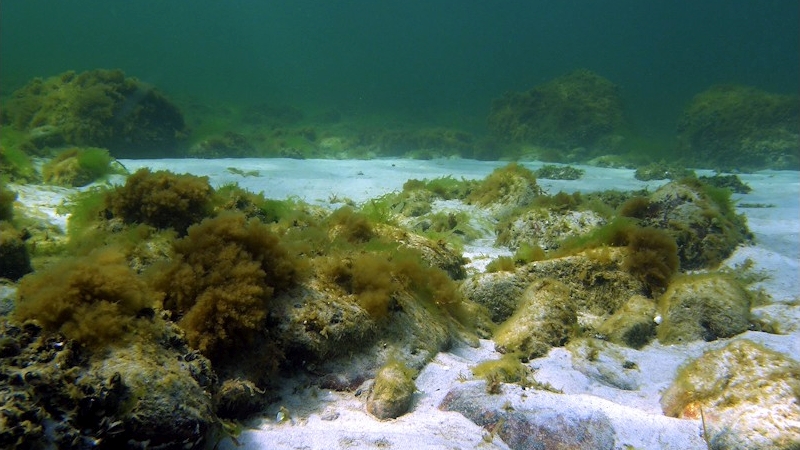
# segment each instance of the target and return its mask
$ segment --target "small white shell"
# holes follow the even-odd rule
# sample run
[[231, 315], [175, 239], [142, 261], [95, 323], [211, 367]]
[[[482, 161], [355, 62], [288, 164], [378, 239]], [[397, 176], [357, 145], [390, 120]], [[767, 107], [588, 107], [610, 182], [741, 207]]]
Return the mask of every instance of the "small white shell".
[[657, 324], [661, 324], [663, 320], [662, 316], [660, 315], [656, 315], [654, 318], [654, 322]]

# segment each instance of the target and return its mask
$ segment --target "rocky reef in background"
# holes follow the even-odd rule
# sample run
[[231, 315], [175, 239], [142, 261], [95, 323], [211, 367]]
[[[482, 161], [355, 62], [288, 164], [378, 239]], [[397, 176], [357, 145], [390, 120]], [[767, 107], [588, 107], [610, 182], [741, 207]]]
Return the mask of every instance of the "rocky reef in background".
[[13, 93], [3, 106], [0, 121], [4, 126], [10, 126], [22, 134], [19, 144], [32, 154], [42, 154], [45, 148], [67, 146], [98, 147], [108, 149], [114, 157], [160, 157], [179, 154], [179, 144], [186, 137], [187, 129], [180, 109], [155, 88], [126, 75], [120, 70], [91, 70], [79, 74], [71, 71], [45, 79], [35, 79]]
[[696, 95], [687, 106], [678, 123], [679, 153], [686, 156], [687, 163], [702, 167], [711, 167], [723, 171], [750, 171], [768, 168], [782, 170], [800, 170], [800, 98], [796, 95], [781, 95], [746, 86], [732, 85], [718, 85]]
[[287, 104], [207, 102], [197, 97], [174, 102], [156, 88], [116, 70], [69, 71], [46, 79], [34, 79], [5, 98], [0, 116], [3, 159], [11, 161], [17, 176], [30, 177], [32, 172], [20, 161], [26, 157], [47, 156], [71, 148], [100, 148], [119, 158], [175, 157], [220, 158], [230, 157], [349, 158], [403, 157], [421, 159], [456, 157], [484, 160], [508, 160], [531, 159], [555, 162], [635, 167], [667, 162], [673, 166], [708, 168], [723, 171], [750, 171], [762, 169], [798, 169], [799, 102], [797, 95], [779, 95], [748, 86], [716, 85], [688, 100], [683, 114], [676, 119], [675, 138], [657, 138], [639, 135], [628, 119], [623, 99], [624, 87], [583, 68], [519, 92], [508, 92], [492, 101], [484, 127], [457, 122], [425, 123], [390, 116], [355, 116], [330, 107], [307, 111]]
[[[588, 70], [578, 70], [535, 87], [525, 92], [509, 92], [492, 102], [488, 120], [489, 130], [502, 141], [528, 144], [569, 153], [581, 150], [581, 157], [588, 159], [600, 155], [619, 150], [617, 142], [626, 126], [622, 101], [619, 88], [608, 80]], [[573, 160], [567, 157], [561, 160]]]

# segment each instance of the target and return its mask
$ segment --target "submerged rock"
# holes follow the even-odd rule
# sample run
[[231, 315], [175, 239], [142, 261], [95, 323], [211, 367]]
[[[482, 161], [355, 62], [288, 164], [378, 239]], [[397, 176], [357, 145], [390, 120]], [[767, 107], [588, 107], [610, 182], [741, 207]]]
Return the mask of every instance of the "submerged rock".
[[[612, 336], [621, 343], [639, 348], [653, 337], [652, 329], [648, 326], [653, 317], [648, 315], [651, 309], [644, 307], [649, 299], [643, 298], [645, 305], [631, 305], [626, 307], [637, 311], [636, 317], [613, 317], [633, 297], [643, 295], [646, 291], [645, 283], [638, 277], [623, 269], [628, 251], [626, 247], [587, 250], [576, 255], [533, 262], [519, 268], [514, 272], [478, 274], [469, 279], [461, 289], [465, 297], [487, 308], [501, 323], [495, 333], [495, 341], [502, 352], [518, 353], [527, 359], [544, 355], [553, 346], [564, 345], [579, 328], [584, 334], [600, 334]], [[614, 322], [603, 325], [608, 319]]]
[[0, 122], [26, 132], [30, 143], [37, 149], [67, 145], [87, 146], [108, 148], [114, 157], [162, 157], [175, 154], [180, 141], [187, 131], [183, 116], [179, 109], [158, 90], [124, 74], [121, 70], [92, 70], [78, 74], [71, 71], [43, 80], [38, 78], [14, 92], [12, 98], [4, 105]]
[[659, 312], [663, 320], [658, 329], [658, 337], [661, 342], [667, 344], [700, 340], [708, 341], [730, 337], [748, 331], [750, 315], [750, 295], [735, 279], [728, 275], [719, 273], [708, 273], [695, 275], [685, 275], [674, 280], [659, 301]]
[[378, 373], [367, 401], [366, 408], [369, 413], [381, 420], [395, 418], [407, 413], [416, 387], [412, 376], [414, 371], [397, 361], [389, 361]]
[[573, 304], [570, 300], [570, 291], [563, 283], [550, 279], [544, 279], [531, 285], [523, 294], [520, 306], [514, 314], [497, 329], [494, 339], [498, 350], [504, 353], [517, 353], [527, 358], [532, 358], [543, 356], [553, 346], [559, 346], [565, 343], [576, 320], [576, 312]]
[[[522, 403], [512, 407], [508, 396], [488, 395], [483, 386], [483, 382], [469, 382], [450, 390], [439, 405], [440, 410], [458, 412], [489, 432], [489, 436], [498, 436], [512, 449], [587, 449], [598, 450], [615, 448], [616, 441], [614, 428], [610, 420], [602, 411], [582, 409], [567, 410], [547, 405], [549, 398], [559, 394], [534, 392], [529, 399], [513, 403]], [[539, 396], [548, 398], [542, 402], [537, 401]]]
[[637, 349], [647, 344], [654, 337], [656, 330], [656, 323], [654, 319], [656, 315], [656, 306], [653, 300], [640, 295], [634, 295], [606, 320], [598, 329], [599, 334], [614, 343]]
[[620, 214], [638, 220], [640, 225], [665, 230], [677, 243], [681, 270], [690, 270], [704, 268], [714, 268], [732, 253], [736, 247], [751, 240], [752, 236], [743, 217], [736, 214], [730, 199], [730, 192], [716, 188], [693, 179], [685, 179], [668, 183], [646, 197], [634, 197], [620, 207]]
[[733, 85], [718, 85], [696, 95], [688, 105], [678, 123], [679, 148], [693, 165], [726, 171], [735, 170], [756, 170], [765, 168], [791, 170], [797, 170], [800, 166], [798, 155], [798, 140], [800, 136], [800, 105], [797, 95], [784, 95], [769, 93], [753, 87]]
[[3, 350], [0, 356], [0, 380], [4, 380], [0, 394], [0, 447], [12, 449], [33, 448], [129, 448], [137, 446], [155, 448], [196, 448], [205, 444], [218, 423], [208, 391], [213, 390], [216, 379], [206, 359], [189, 351], [178, 335], [165, 335], [161, 343], [137, 343], [92, 354], [60, 335], [43, 331], [32, 323], [21, 326], [11, 325], [4, 320], [0, 324], [0, 338]]
[[29, 254], [23, 238], [25, 233], [15, 229], [10, 222], [1, 221], [0, 224], [0, 278], [7, 278], [13, 280], [17, 280], [33, 270], [31, 266]]
[[682, 418], [703, 419], [708, 434], [706, 438], [711, 448], [740, 449], [750, 448], [795, 449], [800, 445], [800, 406], [797, 401], [800, 390], [800, 363], [748, 340], [737, 340], [718, 350], [710, 351], [681, 369], [675, 380], [662, 397], [661, 404], [665, 415]]
[[533, 144], [551, 148], [570, 150], [577, 147], [605, 150], [610, 149], [613, 135], [621, 130], [625, 124], [621, 98], [618, 88], [608, 80], [588, 70], [578, 70], [523, 92], [508, 92], [503, 97], [493, 100], [488, 120], [489, 129], [503, 140]]

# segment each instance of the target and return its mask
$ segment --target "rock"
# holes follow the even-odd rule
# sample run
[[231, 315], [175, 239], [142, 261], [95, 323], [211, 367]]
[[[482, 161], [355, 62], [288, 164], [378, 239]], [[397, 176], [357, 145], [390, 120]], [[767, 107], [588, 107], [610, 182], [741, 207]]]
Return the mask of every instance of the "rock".
[[550, 250], [557, 249], [565, 238], [583, 235], [600, 226], [604, 225], [606, 221], [597, 212], [591, 211], [556, 210], [557, 209], [535, 208], [527, 211], [509, 223], [507, 228], [503, 229], [498, 236], [496, 244], [507, 246], [514, 251], [522, 245], [538, 246], [544, 250]]
[[628, 359], [624, 349], [605, 341], [588, 338], [572, 340], [566, 347], [572, 355], [572, 367], [587, 377], [608, 386], [627, 391], [634, 391], [640, 389], [645, 382], [642, 378], [636, 363]]
[[587, 449], [598, 450], [615, 448], [615, 434], [613, 426], [606, 415], [602, 411], [596, 410], [556, 408], [536, 401], [537, 396], [555, 396], [559, 394], [541, 393], [537, 392], [528, 397], [533, 399], [511, 407], [507, 396], [490, 395], [486, 393], [482, 382], [468, 382], [449, 391], [440, 404], [439, 410], [458, 412], [476, 424], [483, 427], [493, 436], [498, 436], [512, 449]]
[[720, 338], [730, 337], [748, 330], [750, 314], [750, 295], [735, 279], [727, 274], [713, 273], [686, 275], [673, 280], [666, 292], [660, 297], [658, 308], [663, 321], [658, 328], [658, 339], [666, 344], [699, 340], [711, 341]]
[[43, 80], [38, 78], [14, 92], [13, 98], [5, 104], [2, 118], [3, 122], [28, 133], [29, 142], [39, 149], [64, 145], [72, 145], [108, 148], [114, 157], [163, 157], [175, 154], [181, 140], [188, 131], [180, 110], [158, 90], [124, 74], [121, 70], [93, 70], [77, 74], [71, 71]]
[[741, 449], [759, 448], [764, 449], [797, 449], [800, 445], [800, 407], [797, 396], [800, 391], [800, 363], [748, 340], [737, 340], [720, 349], [709, 351], [680, 370], [675, 380], [660, 399], [664, 414], [675, 417], [693, 419], [704, 419], [710, 448]]
[[527, 286], [527, 280], [511, 272], [483, 273], [469, 278], [461, 284], [460, 291], [465, 298], [484, 306], [488, 309], [492, 320], [497, 323], [503, 322], [511, 316], [517, 308], [520, 299]]
[[496, 349], [503, 353], [517, 353], [526, 358], [532, 358], [543, 356], [553, 346], [559, 346], [566, 342], [573, 325], [576, 321], [575, 305], [571, 301], [569, 288], [557, 281], [549, 279], [545, 279], [530, 285], [523, 294], [520, 306], [514, 314], [497, 329], [495, 336]]
[[797, 150], [797, 143], [800, 136], [800, 108], [797, 95], [773, 94], [753, 87], [733, 85], [717, 85], [697, 94], [684, 111], [678, 124], [678, 137], [679, 149], [692, 167], [707, 167], [722, 171], [740, 170], [751, 171], [768, 168], [779, 170], [797, 170], [800, 166]]
[[415, 372], [398, 361], [390, 361], [379, 371], [366, 404], [367, 412], [381, 420], [396, 418], [408, 412], [414, 392], [416, 388], [412, 376]]
[[0, 278], [7, 278], [13, 280], [17, 280], [26, 274], [33, 271], [31, 266], [30, 259], [25, 243], [21, 237], [23, 233], [17, 230], [8, 222], [0, 222]]
[[259, 389], [252, 381], [238, 378], [232, 378], [224, 381], [217, 391], [214, 396], [214, 400], [217, 415], [223, 418], [236, 419], [245, 419], [262, 410], [268, 402], [269, 398], [264, 390]]
[[[625, 301], [646, 291], [643, 281], [622, 268], [629, 249], [605, 247], [585, 251], [576, 255], [533, 262], [519, 268], [514, 272], [477, 274], [466, 281], [462, 287], [465, 297], [487, 308], [494, 318], [502, 319], [512, 308], [517, 310], [496, 330], [495, 339], [499, 351], [510, 352], [520, 351], [524, 357], [536, 357], [545, 354], [552, 346], [564, 344], [577, 326], [586, 334], [610, 333], [613, 321], [600, 333], [603, 323], [623, 307]], [[647, 311], [640, 311], [636, 321], [631, 321], [622, 332], [623, 317], [615, 319], [620, 327], [619, 336], [620, 342], [626, 335], [630, 345], [640, 345], [652, 336], [647, 327], [641, 329], [641, 320], [652, 321], [652, 316], [646, 319]]]
[[0, 323], [0, 339], [6, 349], [0, 359], [0, 445], [4, 448], [95, 448], [100, 441], [107, 448], [137, 448], [144, 445], [153, 448], [193, 448], [204, 445], [218, 424], [208, 392], [213, 390], [216, 379], [206, 359], [190, 351], [174, 329], [167, 330], [160, 343], [136, 342], [92, 354], [58, 334], [47, 332], [30, 323], [20, 326], [10, 324], [3, 319]]
[[587, 147], [593, 150], [610, 150], [609, 145], [613, 135], [620, 132], [625, 124], [621, 99], [617, 87], [607, 80], [588, 70], [578, 70], [538, 86], [526, 92], [511, 92], [493, 101], [488, 119], [489, 129], [498, 137], [507, 141], [528, 143], [549, 148], [568, 150], [578, 147]]
[[634, 295], [606, 320], [601, 325], [596, 331], [611, 342], [633, 348], [638, 349], [650, 342], [655, 335], [656, 329], [656, 324], [654, 320], [656, 313], [656, 306], [653, 300], [640, 295]]
[[678, 255], [681, 270], [691, 270], [703, 268], [714, 268], [730, 255], [738, 245], [748, 242], [752, 237], [744, 218], [736, 214], [728, 191], [714, 188], [692, 179], [684, 179], [665, 184], [645, 199], [636, 197], [620, 207], [620, 214], [637, 219], [640, 226], [651, 227], [664, 230], [674, 238], [678, 246]]

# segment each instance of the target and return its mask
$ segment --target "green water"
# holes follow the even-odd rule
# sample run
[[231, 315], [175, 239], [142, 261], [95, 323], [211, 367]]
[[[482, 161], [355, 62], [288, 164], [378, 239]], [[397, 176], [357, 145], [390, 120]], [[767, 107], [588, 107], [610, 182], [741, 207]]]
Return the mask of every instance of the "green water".
[[153, 0], [123, 1], [3, 0], [0, 6], [0, 92], [6, 95], [35, 76], [51, 76], [67, 70], [119, 68], [176, 96], [251, 102], [281, 102], [305, 108], [334, 108], [352, 115], [380, 113], [479, 130], [484, 125], [491, 99], [509, 90], [524, 90], [578, 68], [587, 68], [609, 79], [621, 88], [629, 114], [639, 131], [651, 135], [672, 135], [678, 114], [693, 95], [716, 83], [741, 83], [774, 92], [795, 93], [800, 90], [798, 31], [800, 7], [796, 1], [703, 0], [623, 0], [607, 2], [568, 0], [555, 2], [442, 0], [377, 1], [373, 0], [331, 1], [308, 0], [266, 1], [175, 1]]

